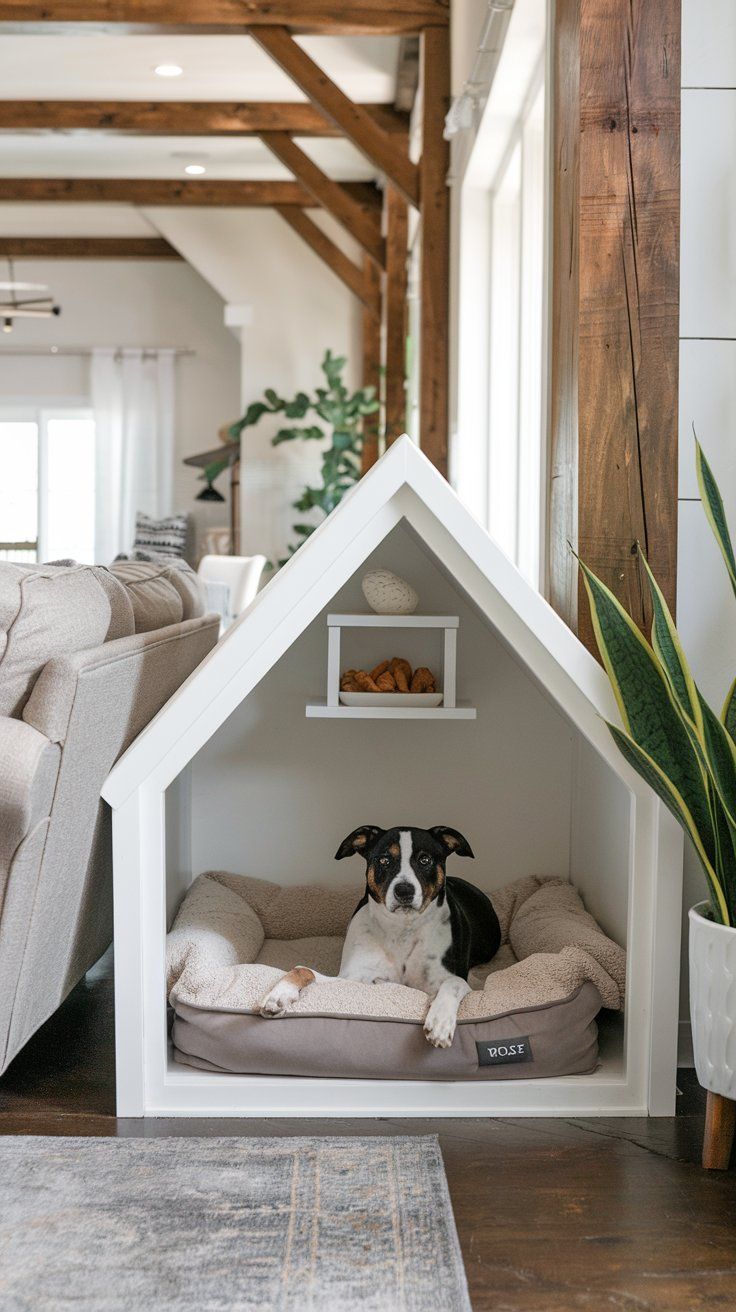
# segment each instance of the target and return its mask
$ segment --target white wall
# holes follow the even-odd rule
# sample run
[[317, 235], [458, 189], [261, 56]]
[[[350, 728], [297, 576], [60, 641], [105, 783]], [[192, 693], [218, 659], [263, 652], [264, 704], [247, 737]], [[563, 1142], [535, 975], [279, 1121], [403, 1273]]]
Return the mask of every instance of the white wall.
[[[418, 588], [421, 606], [433, 613], [459, 613], [458, 696], [479, 706], [476, 722], [373, 722], [306, 719], [305, 702], [325, 694], [327, 636], [324, 613], [317, 619], [196, 758], [193, 768], [193, 870], [226, 869], [284, 882], [360, 880], [361, 869], [332, 861], [340, 840], [358, 824], [450, 824], [466, 834], [477, 855], [474, 864], [458, 862], [456, 871], [489, 889], [529, 873], [569, 875], [573, 733], [568, 724], [407, 530], [399, 525], [371, 559], [399, 570]], [[344, 665], [400, 654], [437, 668], [437, 653], [430, 648], [434, 635], [412, 635], [423, 647], [412, 650], [409, 637], [359, 633], [360, 651], [345, 652]], [[363, 567], [328, 609], [364, 609], [359, 583]]]
[[[736, 528], [736, 9], [733, 0], [682, 0], [682, 162], [681, 239], [679, 549], [678, 558], [678, 626], [701, 689], [718, 710], [736, 670], [736, 607], [726, 574], [699, 501], [694, 469], [693, 424], [720, 483], [733, 534]], [[685, 908], [705, 896], [705, 882], [688, 844], [685, 873]], [[683, 1021], [687, 1016], [687, 936], [683, 946]]]
[[183, 261], [23, 261], [16, 262], [16, 276], [49, 284], [63, 314], [57, 320], [17, 321], [12, 334], [0, 344], [0, 404], [9, 400], [83, 399], [89, 397], [89, 359], [82, 356], [18, 356], [7, 352], [23, 347], [168, 346], [192, 350], [195, 354], [178, 359], [176, 367], [176, 457], [174, 491], [174, 506], [193, 515], [196, 529], [227, 522], [228, 506], [198, 502], [194, 499], [201, 486], [194, 471], [182, 465], [181, 458], [216, 444], [218, 427], [238, 412], [240, 355], [238, 343], [223, 324], [223, 301], [199, 275]]
[[[310, 392], [323, 381], [319, 366], [326, 350], [349, 357], [348, 385], [360, 384], [360, 303], [312, 251], [272, 210], [209, 210], [172, 209], [146, 211], [157, 227], [207, 279], [228, 304], [251, 307], [253, 323], [241, 330], [243, 408], [270, 387], [288, 397], [300, 390]], [[274, 449], [269, 441], [279, 425], [267, 417], [244, 437], [241, 474], [242, 548], [244, 554], [262, 553], [275, 562], [291, 539], [290, 524], [305, 517], [290, 506], [306, 482], [315, 480], [319, 466], [319, 444], [292, 443]], [[358, 263], [361, 258], [357, 248], [336, 223], [310, 212], [310, 216]]]

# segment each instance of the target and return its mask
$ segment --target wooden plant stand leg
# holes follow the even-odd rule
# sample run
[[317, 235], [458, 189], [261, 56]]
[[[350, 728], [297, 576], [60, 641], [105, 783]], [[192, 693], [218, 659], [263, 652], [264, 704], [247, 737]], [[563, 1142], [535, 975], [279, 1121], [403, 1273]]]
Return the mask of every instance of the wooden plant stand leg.
[[728, 1169], [734, 1137], [734, 1131], [736, 1124], [736, 1102], [726, 1097], [709, 1091], [707, 1095], [706, 1117], [702, 1161], [704, 1169], [724, 1170]]

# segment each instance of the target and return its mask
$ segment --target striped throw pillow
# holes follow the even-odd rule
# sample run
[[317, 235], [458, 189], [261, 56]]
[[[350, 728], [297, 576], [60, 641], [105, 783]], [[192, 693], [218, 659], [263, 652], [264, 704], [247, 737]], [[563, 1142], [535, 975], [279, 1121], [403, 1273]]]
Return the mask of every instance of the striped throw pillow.
[[160, 520], [155, 519], [139, 511], [136, 516], [136, 526], [133, 550], [140, 549], [165, 555], [183, 557], [186, 553], [188, 517], [185, 513], [175, 514]]

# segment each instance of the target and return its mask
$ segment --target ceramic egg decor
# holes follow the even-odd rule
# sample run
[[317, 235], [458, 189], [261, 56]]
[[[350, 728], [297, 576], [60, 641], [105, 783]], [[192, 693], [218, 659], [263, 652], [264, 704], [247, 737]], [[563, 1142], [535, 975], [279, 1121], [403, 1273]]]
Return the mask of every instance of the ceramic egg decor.
[[361, 585], [364, 596], [371, 609], [378, 614], [393, 615], [412, 614], [416, 611], [419, 601], [419, 596], [413, 587], [404, 579], [384, 567], [367, 572], [364, 576]]

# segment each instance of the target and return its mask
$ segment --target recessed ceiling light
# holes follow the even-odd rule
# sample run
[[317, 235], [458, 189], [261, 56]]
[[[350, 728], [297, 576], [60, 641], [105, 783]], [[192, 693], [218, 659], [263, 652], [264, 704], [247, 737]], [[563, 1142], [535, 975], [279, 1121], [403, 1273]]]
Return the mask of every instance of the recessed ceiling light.
[[193, 163], [186, 166], [184, 170], [185, 173], [191, 176], [199, 176], [206, 173], [206, 168], [201, 164]]
[[154, 70], [156, 75], [166, 78], [175, 78], [183, 74], [183, 68], [176, 64], [159, 64]]

